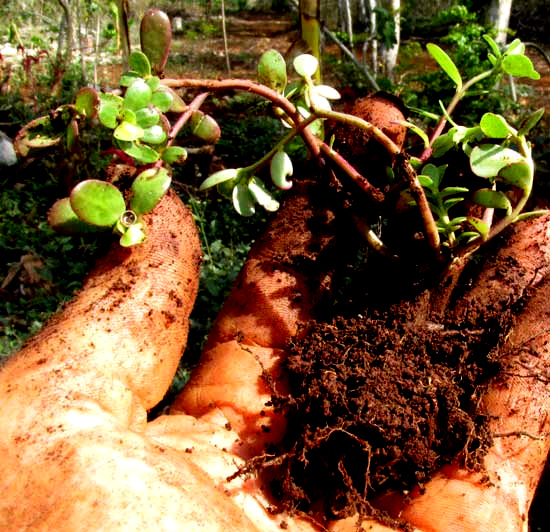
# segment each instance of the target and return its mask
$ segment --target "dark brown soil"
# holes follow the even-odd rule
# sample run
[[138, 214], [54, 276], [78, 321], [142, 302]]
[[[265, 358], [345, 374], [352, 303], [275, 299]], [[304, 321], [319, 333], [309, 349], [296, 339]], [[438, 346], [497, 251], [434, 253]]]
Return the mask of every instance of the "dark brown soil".
[[[418, 320], [416, 305], [403, 302], [391, 305], [381, 302], [362, 313], [344, 312], [347, 316], [313, 322], [290, 344], [286, 368], [291, 388], [291, 396], [273, 396], [273, 403], [287, 415], [289, 426], [285, 441], [259, 462], [273, 480], [272, 487], [283, 509], [298, 510], [329, 517], [342, 517], [356, 513], [382, 518], [389, 524], [405, 527], [405, 523], [397, 523], [371, 505], [372, 500], [389, 491], [406, 492], [429, 479], [431, 475], [445, 464], [456, 461], [473, 470], [480, 470], [482, 457], [492, 440], [477, 405], [485, 383], [499, 371], [498, 361], [492, 355], [507, 325], [501, 321], [498, 331], [489, 326], [471, 331], [466, 324], [434, 323]], [[358, 303], [347, 300], [344, 308], [357, 308]]]
[[458, 459], [468, 467], [476, 469], [490, 439], [484, 427], [484, 419], [477, 410], [480, 386], [495, 372], [496, 366], [485, 354], [495, 344], [491, 334], [474, 334], [466, 330], [417, 328], [413, 323], [414, 317], [399, 309], [392, 309], [385, 315], [360, 316], [349, 319], [336, 318], [329, 324], [313, 324], [303, 339], [292, 344], [287, 365], [293, 396], [276, 400], [289, 419], [289, 431], [282, 449], [283, 459], [275, 486], [286, 506], [310, 509], [312, 502], [322, 499], [327, 515], [334, 517], [348, 515], [356, 511], [372, 515], [374, 509], [366, 502], [389, 490], [405, 491], [428, 480], [442, 465]]

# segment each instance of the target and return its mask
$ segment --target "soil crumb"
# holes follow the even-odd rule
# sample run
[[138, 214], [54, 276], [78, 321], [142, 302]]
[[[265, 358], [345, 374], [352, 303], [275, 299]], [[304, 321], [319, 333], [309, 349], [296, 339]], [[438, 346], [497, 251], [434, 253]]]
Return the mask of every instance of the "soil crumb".
[[291, 342], [286, 366], [291, 392], [290, 396], [273, 396], [273, 404], [288, 417], [288, 432], [282, 444], [265, 456], [260, 466], [271, 478], [272, 489], [283, 510], [298, 511], [329, 518], [349, 516], [355, 513], [380, 519], [388, 525], [406, 527], [375, 508], [372, 502], [379, 496], [392, 491], [406, 493], [415, 486], [424, 484], [442, 465], [456, 461], [473, 470], [481, 469], [481, 460], [490, 443], [485, 421], [478, 408], [479, 398], [486, 381], [498, 372], [498, 362], [491, 354], [502, 331], [460, 329], [451, 324], [416, 323], [414, 309], [399, 304], [382, 313], [373, 311], [351, 318], [335, 318], [330, 322], [310, 324], [304, 334]]

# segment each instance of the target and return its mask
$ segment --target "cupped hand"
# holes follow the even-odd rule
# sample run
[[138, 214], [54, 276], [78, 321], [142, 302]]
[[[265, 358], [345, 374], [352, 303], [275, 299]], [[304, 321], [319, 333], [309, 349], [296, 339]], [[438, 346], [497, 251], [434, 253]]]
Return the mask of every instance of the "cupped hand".
[[[331, 271], [338, 220], [329, 209], [318, 208], [323, 199], [300, 185], [253, 251], [214, 327], [201, 362], [170, 413], [147, 423], [147, 413], [166, 393], [185, 345], [189, 317], [197, 291], [200, 247], [190, 212], [173, 193], [165, 197], [148, 219], [148, 240], [132, 250], [114, 248], [92, 273], [79, 295], [0, 370], [0, 459], [1, 467], [0, 530], [11, 530], [270, 531], [357, 530], [357, 517], [319, 524], [308, 518], [274, 513], [271, 497], [259, 478], [239, 477], [227, 481], [245, 460], [263, 451], [266, 444], [280, 440], [286, 421], [265, 405], [271, 394], [265, 374], [285, 392], [279, 369], [286, 340], [310, 317], [319, 293], [288, 255], [315, 256], [313, 271], [319, 284]], [[425, 531], [525, 530], [529, 505], [548, 452], [548, 388], [544, 380], [526, 377], [549, 364], [550, 281], [539, 273], [549, 267], [547, 218], [531, 223], [547, 240], [530, 252], [542, 265], [524, 290], [533, 292], [504, 346], [510, 362], [504, 381], [495, 381], [484, 399], [496, 437], [485, 463], [489, 480], [449, 465], [406, 501], [396, 495], [378, 503], [392, 515], [410, 522], [412, 528]], [[364, 530], [382, 531], [390, 529], [373, 521], [363, 521]], [[282, 222], [287, 207], [299, 213], [289, 226]]]

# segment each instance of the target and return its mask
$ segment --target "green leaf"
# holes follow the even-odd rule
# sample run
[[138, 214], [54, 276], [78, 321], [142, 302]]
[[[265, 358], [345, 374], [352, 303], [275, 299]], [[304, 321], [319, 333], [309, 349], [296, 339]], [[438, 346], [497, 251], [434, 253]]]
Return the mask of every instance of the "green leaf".
[[489, 234], [490, 228], [488, 224], [482, 220], [474, 217], [468, 217], [468, 223], [481, 235], [483, 239], [486, 239]]
[[62, 132], [52, 131], [52, 122], [49, 116], [43, 116], [34, 119], [23, 127], [16, 136], [14, 143], [14, 147], [17, 154], [23, 157], [27, 156], [31, 150], [55, 146], [62, 140]]
[[137, 223], [128, 227], [121, 237], [119, 241], [120, 245], [124, 247], [129, 247], [140, 244], [145, 240], [146, 236], [141, 223]]
[[138, 163], [144, 164], [148, 164], [156, 162], [160, 157], [159, 153], [151, 147], [137, 142], [128, 142], [120, 141], [119, 144], [120, 148], [127, 154], [134, 158]]
[[525, 119], [524, 120], [518, 132], [518, 136], [525, 136], [537, 125], [544, 115], [545, 111], [545, 108], [540, 108]]
[[526, 55], [507, 55], [503, 58], [502, 67], [505, 72], [516, 77], [527, 77], [534, 80], [540, 80], [540, 74], [535, 70], [531, 61]]
[[438, 189], [440, 184], [448, 165], [442, 165], [438, 167], [430, 163], [424, 166], [421, 173], [428, 176], [432, 179], [434, 187]]
[[77, 145], [79, 137], [79, 126], [77, 120], [73, 119], [68, 126], [66, 130], [65, 141], [66, 139], [66, 146], [69, 151], [73, 151]]
[[72, 235], [101, 230], [106, 229], [95, 226], [86, 223], [79, 218], [71, 207], [69, 196], [56, 201], [49, 211], [48, 214], [48, 222], [53, 229], [59, 233]]
[[458, 91], [462, 86], [462, 79], [460, 74], [455, 64], [445, 51], [438, 46], [432, 43], [427, 44], [427, 49], [430, 54], [442, 69], [449, 77], [455, 84]]
[[477, 204], [487, 208], [504, 209], [508, 215], [510, 215], [512, 211], [512, 206], [510, 200], [503, 192], [490, 189], [481, 189], [474, 192], [473, 201]]
[[465, 222], [467, 221], [467, 217], [463, 216], [459, 216], [450, 220], [449, 223], [450, 225], [459, 226]]
[[176, 146], [171, 146], [167, 148], [162, 152], [162, 157], [163, 161], [170, 165], [174, 164], [183, 163], [187, 158], [187, 152], [184, 147]]
[[312, 55], [308, 54], [301, 54], [294, 59], [293, 64], [296, 71], [300, 76], [305, 78], [310, 79], [314, 76], [317, 71], [319, 64], [318, 60]]
[[490, 138], [507, 138], [511, 132], [511, 127], [501, 115], [488, 112], [483, 115], [480, 122], [480, 127], [485, 135]]
[[270, 173], [272, 181], [277, 187], [283, 190], [289, 190], [292, 186], [292, 182], [286, 179], [293, 174], [293, 167], [292, 162], [287, 153], [282, 150], [278, 150], [271, 160], [270, 165]]
[[152, 211], [168, 190], [171, 182], [171, 177], [166, 168], [152, 168], [145, 170], [139, 174], [133, 182], [131, 188], [130, 208], [139, 215]]
[[159, 125], [155, 125], [150, 127], [143, 130], [143, 134], [140, 141], [150, 144], [156, 145], [161, 144], [166, 141], [167, 135], [163, 128]]
[[219, 126], [215, 120], [209, 115], [204, 114], [202, 111], [195, 111], [190, 118], [190, 124], [192, 128], [193, 135], [210, 144], [216, 143], [219, 139], [221, 135], [221, 131]]
[[331, 111], [331, 105], [328, 99], [315, 91], [316, 87], [311, 87], [309, 94], [309, 98], [312, 109], [317, 110], [324, 111], [328, 112]]
[[100, 105], [98, 116], [99, 120], [104, 126], [108, 128], [113, 129], [117, 126], [118, 121], [118, 117], [122, 106], [122, 101], [119, 105], [115, 102], [109, 101], [102, 101]]
[[462, 241], [465, 240], [469, 242], [476, 238], [479, 238], [480, 234], [478, 232], [470, 231], [464, 231], [458, 236], [458, 240]]
[[499, 145], [489, 144], [483, 144], [474, 148], [470, 156], [470, 165], [473, 172], [478, 176], [488, 178], [497, 176], [502, 169], [507, 166], [514, 163], [521, 162], [525, 160], [523, 156], [514, 150]]
[[199, 190], [205, 190], [212, 187], [217, 185], [225, 181], [236, 178], [238, 174], [238, 169], [225, 169], [216, 172], [210, 176], [200, 185]]
[[523, 55], [525, 51], [525, 46], [519, 38], [515, 38], [512, 42], [508, 44], [504, 52], [504, 55]]
[[216, 186], [218, 193], [227, 199], [231, 200], [233, 192], [234, 187], [238, 184], [238, 179], [230, 179], [220, 183]]
[[164, 87], [164, 90], [170, 93], [172, 97], [172, 102], [168, 110], [175, 113], [183, 113], [187, 109], [187, 105], [183, 99], [178, 94], [176, 91], [169, 87]]
[[531, 191], [533, 180], [533, 174], [531, 165], [526, 161], [520, 161], [522, 162], [515, 163], [502, 168], [498, 174], [498, 178], [511, 185], [518, 187], [527, 193]]
[[160, 117], [160, 115], [157, 109], [152, 107], [146, 107], [136, 111], [135, 116], [136, 124], [140, 127], [145, 129], [158, 124]]
[[97, 111], [99, 104], [99, 96], [96, 90], [89, 87], [85, 87], [78, 91], [75, 97], [75, 106], [78, 112], [88, 118], [91, 118], [97, 115]]
[[143, 128], [126, 121], [122, 121], [116, 128], [113, 133], [113, 136], [117, 139], [123, 141], [131, 142], [139, 139], [143, 136], [144, 132]]
[[172, 41], [172, 31], [169, 17], [163, 11], [154, 8], [148, 10], [143, 17], [140, 26], [140, 33], [141, 49], [148, 58], [155, 73], [160, 74], [163, 72], [169, 53]]
[[167, 112], [171, 107], [174, 101], [174, 97], [172, 91], [164, 86], [160, 85], [155, 91], [152, 95], [151, 103], [162, 113]]
[[254, 205], [255, 201], [250, 191], [247, 183], [240, 182], [236, 185], [233, 190], [232, 195], [233, 204], [236, 211], [241, 215], [246, 217], [251, 216], [255, 213], [255, 207]]
[[88, 224], [103, 227], [110, 227], [114, 225], [120, 216], [126, 209], [125, 202], [122, 193], [113, 185], [104, 181], [90, 179], [80, 183], [71, 191], [70, 198], [70, 204], [73, 210], [80, 219]]
[[454, 197], [452, 198], [446, 199], [443, 203], [444, 207], [448, 210], [449, 209], [456, 204], [460, 203], [460, 202], [464, 201], [464, 197]]
[[317, 85], [312, 88], [313, 92], [321, 96], [326, 99], [331, 100], [337, 100], [341, 98], [340, 94], [337, 90], [330, 86], [326, 85]]
[[149, 77], [151, 74], [151, 66], [148, 58], [143, 52], [139, 51], [134, 51], [129, 54], [128, 61], [129, 67], [139, 75], [142, 77]]
[[133, 111], [129, 109], [123, 108], [119, 114], [119, 118], [121, 121], [125, 121], [133, 125], [137, 125], [136, 113]]
[[253, 177], [250, 182], [248, 187], [250, 192], [257, 203], [264, 207], [267, 211], [272, 212], [278, 210], [279, 206], [279, 202], [275, 200], [272, 195], [267, 189], [262, 181], [256, 177]]
[[160, 78], [157, 76], [150, 76], [145, 80], [153, 92], [157, 90], [159, 88], [160, 84]]
[[142, 79], [138, 78], [128, 87], [124, 96], [124, 106], [129, 109], [136, 110], [146, 107], [151, 103], [153, 94], [148, 84]]
[[416, 125], [408, 121], [400, 121], [399, 124], [404, 126], [411, 130], [412, 131], [420, 137], [424, 143], [424, 148], [428, 148], [430, 143], [428, 135], [419, 127]]
[[443, 135], [439, 136], [434, 142], [432, 146], [432, 155], [436, 158], [440, 157], [456, 146], [456, 143], [453, 138], [454, 132], [454, 128], [451, 128], [448, 132]]
[[286, 64], [282, 55], [276, 50], [269, 50], [264, 52], [260, 58], [257, 69], [259, 82], [281, 93], [283, 92], [287, 84], [287, 79]]
[[129, 87], [132, 83], [138, 79], [141, 79], [141, 77], [137, 72], [131, 71], [129, 71], [122, 74], [120, 79], [119, 84], [122, 87]]
[[490, 35], [484, 33], [483, 38], [486, 42], [487, 42], [491, 49], [496, 59], [497, 58], [501, 56], [501, 54], [500, 49], [498, 45]]
[[432, 189], [434, 185], [432, 178], [427, 175], [421, 175], [418, 175], [418, 179], [421, 186], [425, 188]]
[[470, 192], [468, 188], [455, 186], [456, 187], [447, 187], [442, 190], [440, 194], [441, 198], [444, 198], [454, 194], [461, 193], [461, 194]]

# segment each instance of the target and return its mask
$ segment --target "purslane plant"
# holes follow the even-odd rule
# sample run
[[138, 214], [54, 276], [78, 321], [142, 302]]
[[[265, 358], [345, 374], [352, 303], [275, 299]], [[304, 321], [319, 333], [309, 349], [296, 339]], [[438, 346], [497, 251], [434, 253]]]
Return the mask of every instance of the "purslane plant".
[[[77, 93], [74, 103], [63, 105], [46, 116], [33, 120], [20, 131], [14, 144], [20, 156], [26, 156], [38, 149], [63, 146], [68, 157], [79, 150], [80, 133], [83, 128], [99, 125], [111, 131], [112, 147], [106, 151], [123, 162], [118, 166], [130, 165], [131, 182], [122, 177], [124, 170], [114, 171], [108, 179], [85, 179], [72, 188], [68, 197], [58, 200], [50, 210], [48, 218], [53, 229], [69, 234], [103, 230], [110, 230], [119, 235], [121, 246], [130, 246], [141, 243], [145, 237], [142, 216], [152, 210], [171, 185], [171, 167], [186, 160], [187, 153], [184, 147], [175, 145], [176, 136], [187, 122], [191, 125], [192, 133], [206, 142], [216, 142], [220, 135], [220, 129], [215, 120], [198, 109], [207, 95], [200, 95], [188, 105], [170, 88], [162, 84], [160, 75], [165, 66], [171, 44], [171, 28], [167, 15], [154, 8], [143, 17], [140, 32], [142, 51], [133, 51], [129, 57], [129, 71], [122, 74], [120, 81], [121, 90], [113, 92], [100, 92], [91, 88], [83, 88]], [[171, 123], [166, 113], [177, 118]]]
[[[270, 49], [261, 56], [258, 66], [258, 81], [232, 79], [222, 80], [166, 79], [161, 77], [171, 44], [171, 30], [168, 17], [154, 8], [146, 14], [141, 25], [141, 52], [133, 52], [129, 59], [130, 70], [121, 76], [119, 92], [100, 92], [87, 87], [77, 94], [74, 104], [62, 106], [45, 117], [38, 118], [25, 127], [17, 138], [18, 151], [23, 155], [36, 148], [59, 145], [63, 139], [68, 150], [77, 145], [80, 128], [91, 122], [98, 122], [112, 133], [113, 152], [136, 169], [131, 181], [88, 179], [76, 185], [68, 197], [57, 201], [50, 213], [50, 223], [59, 230], [67, 232], [110, 229], [119, 235], [123, 247], [140, 243], [145, 237], [141, 216], [153, 208], [170, 187], [172, 165], [184, 161], [187, 155], [184, 148], [175, 144], [177, 135], [185, 124], [190, 124], [194, 134], [208, 142], [216, 142], [221, 132], [214, 119], [199, 110], [210, 91], [243, 90], [267, 99], [288, 132], [264, 157], [246, 168], [226, 168], [208, 177], [201, 185], [202, 190], [216, 187], [221, 194], [231, 199], [236, 211], [243, 216], [253, 216], [257, 205], [274, 212], [280, 206], [272, 189], [288, 190], [292, 185], [293, 165], [287, 147], [298, 135], [314, 157], [327, 157], [357, 183], [364, 192], [379, 200], [383, 193], [377, 189], [324, 140], [323, 122], [327, 119], [363, 129], [389, 153], [401, 176], [405, 176], [409, 183], [408, 192], [421, 212], [426, 240], [438, 254], [444, 245], [457, 254], [490, 238], [521, 216], [533, 185], [534, 167], [527, 135], [542, 117], [543, 110], [536, 111], [517, 129], [499, 115], [487, 113], [472, 127], [457, 125], [452, 118], [453, 111], [475, 83], [498, 73], [538, 78], [520, 40], [513, 41], [502, 52], [490, 37], [485, 37], [490, 48], [491, 69], [464, 82], [452, 59], [439, 46], [428, 44], [428, 51], [456, 86], [455, 96], [443, 110], [431, 137], [409, 121], [401, 123], [424, 139], [425, 149], [419, 157], [409, 157], [375, 126], [357, 117], [334, 111], [330, 102], [340, 97], [336, 89], [318, 82], [318, 60], [304, 53], [293, 60], [297, 80], [289, 81], [285, 61], [279, 52]], [[469, 157], [472, 173], [487, 180], [487, 186], [474, 191], [459, 183], [445, 183], [446, 163], [436, 164], [437, 159], [458, 147]], [[479, 219], [464, 213], [453, 214], [467, 197], [486, 210]], [[176, 91], [181, 88], [203, 90], [188, 106]], [[257, 173], [264, 167], [269, 167], [272, 183], [265, 184]], [[378, 237], [362, 222], [368, 241], [383, 246]]]
[[[488, 112], [483, 115], [479, 124], [471, 127], [461, 126], [452, 121], [451, 114], [473, 85], [496, 74], [506, 74], [534, 79], [540, 78], [529, 58], [525, 55], [525, 46], [517, 38], [501, 52], [492, 37], [484, 36], [490, 48], [489, 59], [493, 67], [464, 82], [453, 60], [436, 44], [428, 44], [428, 51], [456, 86], [455, 95], [446, 107], [441, 103], [443, 112], [430, 138], [418, 126], [406, 121], [402, 123], [421, 136], [425, 143], [425, 150], [421, 155], [404, 162], [407, 167], [404, 174], [409, 176], [416, 206], [420, 204], [428, 242], [439, 253], [441, 246], [452, 248], [468, 243], [470, 249], [497, 234], [510, 223], [529, 215], [522, 212], [531, 193], [534, 179], [534, 165], [527, 135], [543, 116], [544, 110], [540, 109], [525, 119], [520, 128], [516, 130], [503, 116]], [[324, 85], [315, 85], [313, 78], [318, 66], [314, 57], [303, 54], [294, 60], [294, 67], [301, 80], [287, 85], [286, 67], [283, 59], [276, 51], [268, 51], [261, 57], [258, 68], [260, 81], [275, 89], [294, 104], [301, 121], [292, 121], [285, 112], [280, 111], [284, 124], [298, 132], [307, 128], [318, 140], [316, 145], [326, 155], [334, 159], [353, 179], [358, 173], [322, 142], [322, 119], [344, 122], [367, 130], [393, 156], [398, 156], [399, 150], [385, 134], [359, 118], [332, 111], [329, 100], [338, 98], [338, 92]], [[223, 170], [209, 177], [200, 188], [205, 189], [215, 186], [225, 195], [232, 198], [236, 211], [244, 215], [252, 215], [255, 202], [270, 210], [275, 210], [278, 206], [265, 185], [253, 174], [272, 157], [271, 179], [280, 189], [290, 188], [288, 178], [292, 173], [292, 162], [285, 158], [284, 146], [294, 138], [292, 132], [258, 163], [247, 168]], [[447, 165], [436, 165], [428, 161], [439, 158], [458, 146], [469, 156], [472, 174], [487, 179], [487, 187], [473, 191], [459, 184], [441, 187]], [[450, 214], [452, 208], [464, 201], [468, 197], [486, 210], [482, 218]], [[493, 216], [495, 210], [502, 213], [494, 223]], [[519, 191], [519, 195], [509, 193], [510, 188]], [[448, 122], [452, 127], [442, 134]]]
[[[469, 127], [458, 125], [451, 119], [451, 114], [473, 85], [496, 74], [508, 74], [512, 76], [532, 78], [536, 80], [540, 78], [531, 61], [525, 54], [525, 46], [518, 38], [512, 42], [501, 52], [498, 46], [490, 36], [484, 35], [491, 51], [487, 56], [493, 67], [464, 82], [457, 67], [449, 56], [439, 46], [428, 44], [428, 51], [456, 86], [455, 95], [446, 107], [440, 102], [443, 112], [430, 138], [421, 134], [425, 141], [425, 150], [416, 162], [420, 166], [419, 179], [427, 194], [437, 218], [438, 231], [444, 238], [443, 243], [451, 248], [461, 242], [470, 243], [470, 248], [494, 236], [511, 223], [530, 214], [521, 215], [533, 188], [535, 169], [530, 146], [527, 136], [544, 115], [544, 109], [540, 109], [526, 118], [518, 130], [509, 124], [503, 116], [490, 112], [485, 113], [481, 118], [479, 124]], [[423, 165], [427, 160], [440, 158], [450, 150], [459, 148], [468, 156], [472, 173], [479, 177], [487, 179], [487, 187], [474, 191], [461, 187], [450, 187], [438, 190], [445, 168], [440, 166], [438, 172], [434, 172], [435, 167], [432, 163]], [[467, 196], [486, 210], [482, 217], [462, 216], [450, 220], [448, 210]], [[494, 210], [503, 214], [494, 222]], [[451, 192], [462, 195], [447, 198]], [[447, 122], [452, 125], [443, 135]], [[512, 188], [517, 193], [509, 193]]]

